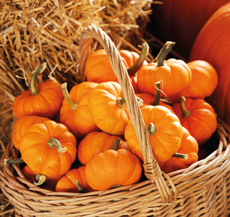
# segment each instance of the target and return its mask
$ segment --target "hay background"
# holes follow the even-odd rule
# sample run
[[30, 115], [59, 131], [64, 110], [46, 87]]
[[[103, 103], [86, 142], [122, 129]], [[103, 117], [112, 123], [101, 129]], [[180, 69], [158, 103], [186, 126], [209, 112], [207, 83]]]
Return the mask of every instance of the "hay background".
[[[151, 59], [152, 48], [160, 49], [163, 43], [153, 36], [148, 29], [149, 18], [152, 12], [151, 5], [159, 2], [152, 0], [48, 0], [1, 0], [0, 5], [0, 132], [0, 155], [4, 152], [6, 144], [10, 141], [11, 129], [15, 119], [12, 113], [12, 103], [16, 96], [28, 88], [28, 83], [31, 77], [32, 72], [43, 62], [47, 62], [47, 69], [40, 75], [39, 80], [45, 80], [49, 78], [53, 78], [61, 82], [68, 80], [68, 86], [70, 87], [78, 82], [79, 40], [83, 28], [93, 23], [103, 29], [111, 38], [118, 49], [129, 49], [139, 51], [138, 45], [141, 44], [141, 38], [145, 39], [150, 45], [150, 52], [149, 59]], [[14, 211], [8, 200], [0, 193], [0, 216], [14, 216]], [[100, 48], [96, 42], [93, 49]]]

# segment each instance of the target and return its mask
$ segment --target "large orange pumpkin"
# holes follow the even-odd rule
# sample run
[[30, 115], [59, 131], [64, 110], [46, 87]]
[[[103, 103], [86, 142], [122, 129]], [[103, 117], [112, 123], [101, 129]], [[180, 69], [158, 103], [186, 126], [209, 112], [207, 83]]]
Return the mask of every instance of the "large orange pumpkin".
[[200, 32], [195, 41], [190, 56], [190, 60], [198, 60], [196, 59], [204, 60], [210, 63], [216, 70], [218, 74], [219, 81], [217, 87], [212, 95], [207, 99], [209, 103], [213, 106], [216, 112], [220, 118], [230, 125], [230, 117], [229, 113], [230, 109], [230, 60], [230, 27], [230, 3], [227, 4], [218, 9], [210, 18]]
[[153, 4], [153, 12], [152, 17], [153, 33], [159, 37], [160, 37], [162, 41], [171, 40], [176, 42], [175, 50], [187, 59], [193, 43], [196, 37], [203, 26], [210, 16], [220, 7], [230, 0], [161, 0], [162, 4]]

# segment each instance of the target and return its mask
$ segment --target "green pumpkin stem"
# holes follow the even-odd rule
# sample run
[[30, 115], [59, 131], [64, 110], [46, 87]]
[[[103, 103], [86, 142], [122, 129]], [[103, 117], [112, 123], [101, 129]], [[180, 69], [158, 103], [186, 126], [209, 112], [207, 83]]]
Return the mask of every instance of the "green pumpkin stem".
[[32, 74], [30, 84], [31, 95], [35, 95], [38, 94], [39, 90], [37, 89], [35, 85], [35, 81], [37, 77], [38, 74], [41, 73], [46, 69], [47, 65], [46, 63], [43, 63], [40, 67], [36, 69], [34, 73]]
[[188, 159], [188, 155], [186, 154], [178, 153], [176, 153], [171, 156], [173, 157], [179, 158], [187, 160]]
[[67, 89], [67, 84], [66, 82], [62, 84], [61, 85], [62, 91], [65, 99], [69, 105], [72, 110], [75, 110], [77, 107], [77, 102], [73, 102], [71, 98]]
[[143, 64], [143, 63], [147, 57], [149, 52], [149, 46], [147, 42], [143, 40], [144, 41], [142, 45], [141, 46], [142, 50], [141, 48], [141, 52], [138, 59], [137, 60], [134, 64], [134, 65], [130, 67], [127, 69], [129, 76], [134, 76], [139, 69], [140, 69]]
[[159, 67], [164, 65], [164, 62], [167, 56], [172, 49], [172, 48], [175, 44], [175, 42], [169, 41], [167, 41], [161, 49], [154, 61], [157, 62], [158, 65], [157, 66]]
[[82, 186], [79, 182], [78, 180], [74, 179], [74, 182], [77, 187], [78, 191], [78, 192], [82, 193], [86, 193], [88, 191], [86, 189], [82, 187]]
[[56, 147], [59, 153], [65, 153], [67, 149], [66, 147], [62, 147], [61, 144], [56, 138], [52, 137], [51, 137], [48, 142], [48, 144], [51, 148], [55, 148]]
[[118, 151], [118, 146], [121, 141], [121, 139], [120, 138], [116, 138], [113, 144], [112, 149], [116, 151], [117, 149]]
[[46, 181], [46, 176], [41, 174], [37, 174], [35, 178], [36, 180], [37, 181], [33, 183], [37, 186], [39, 186], [45, 183]]
[[182, 117], [185, 118], [189, 117], [191, 113], [186, 107], [185, 104], [186, 99], [183, 95], [180, 100], [180, 106], [182, 113]]
[[117, 98], [117, 102], [118, 106], [123, 107], [125, 106], [125, 102], [126, 102], [124, 97], [122, 98]]
[[147, 131], [150, 136], [154, 135], [157, 131], [157, 130], [154, 124], [152, 123], [150, 123], [147, 127]]
[[23, 159], [22, 158], [18, 158], [16, 159], [4, 159], [4, 165], [6, 166], [10, 164], [13, 164], [24, 163]]
[[155, 106], [160, 104], [160, 100], [161, 90], [161, 85], [160, 81], [155, 83], [156, 89], [156, 93], [154, 101], [150, 104], [154, 106]]

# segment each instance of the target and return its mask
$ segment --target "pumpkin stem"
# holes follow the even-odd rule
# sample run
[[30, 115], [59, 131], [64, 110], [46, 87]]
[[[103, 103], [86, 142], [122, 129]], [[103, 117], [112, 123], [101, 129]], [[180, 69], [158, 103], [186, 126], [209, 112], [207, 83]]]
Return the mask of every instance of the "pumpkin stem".
[[182, 113], [182, 117], [185, 118], [189, 117], [191, 113], [186, 107], [185, 104], [186, 99], [183, 95], [180, 100], [180, 106]]
[[152, 123], [150, 123], [147, 127], [147, 131], [150, 136], [154, 135], [157, 131], [155, 125]]
[[118, 146], [121, 141], [121, 139], [120, 138], [116, 138], [113, 144], [112, 149], [116, 151], [117, 149], [118, 151]]
[[122, 98], [117, 98], [117, 103], [120, 107], [124, 107], [125, 103], [125, 98], [124, 97]]
[[151, 105], [155, 106], [160, 104], [160, 100], [161, 90], [161, 85], [160, 81], [155, 83], [156, 91], [155, 99], [154, 100], [151, 104]]
[[41, 174], [37, 174], [35, 178], [36, 180], [37, 181], [33, 183], [37, 186], [43, 185], [41, 184], [45, 183], [46, 179], [46, 176]]
[[71, 98], [67, 89], [67, 83], [65, 82], [66, 83], [62, 83], [61, 86], [64, 97], [71, 109], [74, 110], [77, 108], [77, 102], [73, 102]]
[[6, 166], [10, 164], [24, 163], [23, 159], [22, 158], [19, 158], [15, 159], [4, 159], [4, 165]]
[[60, 141], [53, 137], [51, 137], [48, 142], [48, 145], [52, 148], [56, 147], [59, 153], [65, 153], [67, 149], [66, 147], [62, 147]]
[[168, 54], [172, 49], [172, 48], [175, 44], [175, 42], [169, 41], [167, 41], [161, 49], [157, 56], [157, 57], [153, 60], [159, 64], [157, 66], [159, 67], [164, 65], [164, 62]]
[[171, 156], [173, 157], [179, 158], [187, 160], [188, 159], [188, 155], [186, 154], [178, 153], [176, 153]]
[[34, 73], [32, 74], [30, 84], [31, 95], [35, 95], [38, 94], [39, 90], [37, 89], [35, 85], [35, 81], [37, 77], [37, 75], [45, 70], [47, 65], [46, 63], [43, 63], [40, 67], [36, 69]]
[[79, 182], [78, 180], [74, 179], [74, 182], [77, 187], [78, 191], [78, 192], [82, 193], [86, 193], [88, 191], [86, 189], [82, 187], [82, 186]]
[[140, 69], [143, 64], [143, 63], [147, 57], [147, 56], [149, 52], [149, 46], [147, 42], [143, 40], [143, 44], [141, 46], [142, 50], [141, 48], [141, 52], [138, 59], [137, 60], [134, 64], [134, 65], [130, 67], [127, 69], [129, 76], [134, 76], [139, 69]]

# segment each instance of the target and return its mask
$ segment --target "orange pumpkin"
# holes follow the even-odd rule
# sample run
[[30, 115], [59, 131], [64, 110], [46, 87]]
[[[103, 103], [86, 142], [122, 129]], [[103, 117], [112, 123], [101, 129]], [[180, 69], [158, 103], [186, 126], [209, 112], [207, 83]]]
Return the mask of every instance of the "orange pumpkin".
[[47, 120], [49, 120], [48, 118], [37, 116], [24, 116], [15, 121], [14, 125], [13, 123], [11, 138], [13, 144], [18, 150], [19, 148], [19, 142], [20, 140], [26, 132], [30, 126], [31, 126], [36, 123], [41, 123]]
[[120, 139], [120, 137], [108, 134], [109, 133], [101, 132], [92, 132], [88, 134], [81, 140], [81, 141], [78, 146], [78, 158], [81, 163], [81, 164], [86, 165], [93, 157], [99, 153], [105, 152], [106, 150], [111, 149], [112, 149], [113, 146], [115, 141], [119, 140], [119, 144], [118, 148], [128, 148], [127, 145], [127, 143], [123, 140]]
[[155, 89], [153, 85], [157, 82], [162, 81], [162, 91], [167, 95], [172, 95], [177, 93], [181, 91], [190, 83], [191, 79], [191, 70], [183, 60], [179, 60], [171, 58], [167, 60], [165, 60], [168, 53], [171, 49], [174, 44], [173, 42], [166, 42], [162, 49], [156, 58], [155, 62], [152, 62], [146, 65], [143, 65], [141, 69], [137, 72], [137, 81], [138, 87], [141, 92], [145, 92], [150, 93], [154, 95], [155, 93]]
[[185, 97], [182, 97], [180, 103], [175, 103], [172, 107], [175, 113], [179, 118], [181, 122], [182, 126], [184, 126], [197, 141], [199, 145], [201, 145], [205, 143], [212, 135], [215, 131], [217, 127], [217, 121], [216, 114], [212, 106], [204, 100], [202, 99], [185, 99]]
[[170, 97], [169, 95], [170, 100], [174, 102], [179, 102], [179, 101], [182, 95], [183, 96], [187, 98], [193, 98], [193, 99], [197, 98], [204, 99], [207, 97], [211, 95], [217, 86], [218, 82], [218, 76], [216, 71], [213, 66], [206, 61], [200, 60], [195, 60], [188, 63], [187, 64], [191, 70], [192, 74], [192, 79], [191, 81], [186, 88], [174, 96]]
[[[153, 153], [157, 161], [164, 162], [170, 159], [178, 150], [180, 148], [183, 131], [179, 118], [167, 108], [159, 105], [160, 106], [146, 106], [140, 109], [143, 117], [143, 118], [148, 130], [150, 143], [151, 144]], [[124, 135], [128, 145], [129, 149], [135, 154], [143, 161], [143, 157], [140, 145], [139, 144], [135, 129], [134, 128], [131, 121], [129, 121], [126, 127]]]
[[56, 189], [55, 187], [56, 192], [85, 192], [92, 191], [86, 180], [85, 170], [85, 166], [81, 166], [80, 168], [74, 169], [69, 170], [63, 177], [59, 179], [56, 185]]
[[20, 118], [24, 116], [35, 115], [44, 117], [53, 118], [58, 114], [64, 97], [62, 93], [61, 86], [59, 83], [52, 80], [48, 80], [44, 82], [43, 82], [37, 87], [35, 86], [35, 82], [37, 74], [43, 70], [44, 70], [45, 66], [44, 64], [36, 70], [33, 74], [31, 78], [30, 87], [30, 89], [21, 93], [21, 94], [16, 97], [13, 103], [13, 112], [16, 117], [16, 118]]
[[91, 113], [98, 128], [105, 132], [115, 135], [122, 135], [127, 124], [129, 119], [129, 115], [128, 111], [123, 95], [120, 84], [116, 82], [102, 82], [95, 88], [91, 92], [89, 98], [89, 105]]
[[19, 145], [22, 158], [27, 165], [36, 173], [42, 174], [48, 177], [55, 177], [60, 176], [66, 173], [70, 168], [72, 164], [76, 158], [77, 149], [76, 148], [76, 140], [73, 134], [68, 131], [67, 127], [62, 124], [49, 120], [42, 123], [38, 123], [31, 126], [20, 140]]
[[183, 127], [183, 134], [180, 149], [179, 147], [178, 153], [182, 154], [186, 154], [188, 156], [187, 159], [172, 157], [167, 161], [163, 163], [160, 163], [159, 161], [159, 165], [163, 171], [167, 173], [178, 170], [187, 168], [188, 167], [194, 163], [198, 161], [198, 153], [199, 147], [198, 149], [198, 144], [194, 137], [192, 137], [187, 129]]
[[97, 154], [94, 158], [87, 163], [85, 172], [86, 174], [86, 179], [91, 188], [95, 190], [106, 190], [114, 186], [123, 185], [121, 186], [137, 183], [140, 179], [142, 172], [142, 166], [139, 159], [127, 149], [120, 149], [116, 150], [110, 149], [102, 153]]
[[77, 85], [76, 85], [71, 89], [70, 94], [68, 94], [67, 89], [66, 83], [62, 84], [63, 89], [63, 93], [65, 97], [65, 99], [62, 106], [60, 110], [60, 122], [67, 126], [68, 129], [78, 138], [82, 138], [82, 137], [90, 132], [98, 130], [98, 129], [92, 116], [88, 105], [89, 103], [89, 95], [92, 90], [97, 86], [97, 83], [93, 82], [83, 82]]

